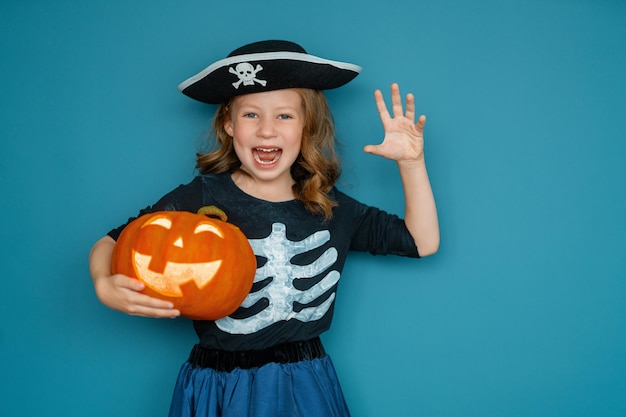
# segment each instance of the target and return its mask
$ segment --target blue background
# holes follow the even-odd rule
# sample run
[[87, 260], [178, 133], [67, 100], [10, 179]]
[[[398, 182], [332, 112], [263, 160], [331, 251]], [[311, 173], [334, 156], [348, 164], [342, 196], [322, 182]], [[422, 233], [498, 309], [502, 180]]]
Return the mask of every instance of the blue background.
[[253, 1], [66, 0], [62, 2], [3, 0], [0, 7], [0, 184], [2, 188], [0, 342], [2, 415], [11, 416], [166, 416], [177, 369], [196, 339], [187, 320], [156, 320], [131, 317], [107, 309], [96, 300], [88, 273], [87, 254], [92, 244], [106, 232], [177, 185], [193, 178], [194, 154], [202, 145], [213, 109], [178, 94], [177, 84], [244, 43], [267, 38], [287, 38], [301, 43], [310, 53], [363, 65], [364, 71], [352, 84], [327, 94], [335, 115], [345, 171], [341, 187], [359, 200], [402, 214], [402, 191], [394, 163], [362, 153], [362, 147], [383, 137], [371, 92], [395, 81], [416, 95], [419, 112], [427, 114], [427, 160], [440, 214], [442, 244], [438, 255], [419, 261], [357, 254], [348, 262], [340, 288], [334, 326], [323, 338], [334, 360], [354, 416], [626, 416], [626, 186], [626, 76], [626, 3], [616, 0], [359, 1]]

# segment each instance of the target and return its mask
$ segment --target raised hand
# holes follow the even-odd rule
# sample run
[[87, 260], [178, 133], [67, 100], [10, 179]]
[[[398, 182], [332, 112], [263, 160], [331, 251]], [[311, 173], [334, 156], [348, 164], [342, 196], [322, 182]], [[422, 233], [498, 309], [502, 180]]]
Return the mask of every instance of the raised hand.
[[375, 101], [384, 129], [384, 139], [380, 145], [369, 145], [364, 148], [365, 152], [391, 159], [397, 162], [403, 186], [405, 201], [405, 223], [415, 242], [420, 256], [431, 255], [438, 250], [440, 237], [436, 206], [428, 176], [424, 155], [424, 139], [423, 135], [426, 118], [422, 114], [415, 123], [415, 106], [414, 97], [411, 93], [406, 96], [406, 113], [403, 109], [402, 100], [398, 84], [394, 83], [391, 87], [392, 110], [393, 116], [389, 112], [380, 90], [375, 91]]
[[424, 141], [423, 134], [426, 118], [422, 114], [415, 123], [415, 103], [413, 94], [406, 94], [406, 112], [403, 111], [402, 99], [398, 84], [394, 82], [391, 86], [392, 111], [393, 117], [389, 113], [381, 91], [375, 90], [375, 101], [384, 130], [384, 138], [382, 143], [378, 145], [366, 145], [363, 151], [400, 162], [421, 161], [424, 157]]

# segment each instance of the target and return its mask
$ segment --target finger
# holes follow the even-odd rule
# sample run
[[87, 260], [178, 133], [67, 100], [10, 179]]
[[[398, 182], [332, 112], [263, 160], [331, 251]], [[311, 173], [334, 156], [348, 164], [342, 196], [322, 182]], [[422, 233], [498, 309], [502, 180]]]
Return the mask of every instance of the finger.
[[136, 305], [149, 308], [170, 310], [174, 308], [173, 303], [168, 301], [163, 300], [140, 293], [136, 293], [132, 301]]
[[363, 148], [364, 152], [368, 153], [373, 155], [386, 157], [387, 153], [388, 153], [389, 149], [386, 145], [382, 144], [378, 144], [380, 145], [367, 145]]
[[162, 300], [139, 293], [136, 293], [130, 296], [129, 304], [127, 309], [129, 314], [134, 315], [159, 318], [172, 318], [180, 316], [180, 311], [174, 308], [173, 304], [170, 302]]
[[394, 117], [402, 117], [403, 115], [402, 98], [401, 98], [399, 85], [396, 83], [391, 84], [392, 105], [392, 109]]
[[425, 115], [421, 115], [418, 120], [415, 126], [418, 132], [423, 134], [424, 129], [426, 122], [426, 117]]
[[368, 145], [363, 148], [364, 152], [372, 154], [377, 154], [378, 145]]
[[173, 309], [161, 309], [142, 306], [132, 306], [134, 307], [129, 309], [128, 314], [136, 316], [148, 317], [153, 318], [175, 318], [180, 316], [180, 311]]
[[390, 115], [389, 113], [381, 91], [377, 89], [374, 93], [375, 101], [380, 118], [383, 123], [390, 119]]
[[415, 104], [414, 95], [410, 93], [406, 95], [406, 118], [407, 118], [413, 122], [415, 119]]
[[127, 275], [117, 274], [112, 277], [116, 286], [134, 291], [141, 291], [145, 288], [145, 284], [141, 281], [137, 279], [126, 276]]

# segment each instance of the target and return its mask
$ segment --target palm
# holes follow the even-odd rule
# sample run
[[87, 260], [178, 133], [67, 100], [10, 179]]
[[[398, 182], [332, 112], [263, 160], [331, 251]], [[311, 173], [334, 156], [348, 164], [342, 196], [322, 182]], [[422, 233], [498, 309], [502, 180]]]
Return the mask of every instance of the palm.
[[381, 156], [396, 161], [413, 161], [423, 159], [423, 131], [426, 120], [424, 116], [420, 116], [416, 124], [415, 119], [415, 106], [413, 94], [408, 94], [406, 100], [406, 113], [403, 112], [403, 107], [399, 87], [395, 82], [391, 87], [393, 116], [389, 113], [382, 94], [378, 89], [375, 93], [375, 98], [376, 104], [384, 130], [384, 137], [382, 143], [378, 145], [369, 145], [364, 148], [366, 152]]

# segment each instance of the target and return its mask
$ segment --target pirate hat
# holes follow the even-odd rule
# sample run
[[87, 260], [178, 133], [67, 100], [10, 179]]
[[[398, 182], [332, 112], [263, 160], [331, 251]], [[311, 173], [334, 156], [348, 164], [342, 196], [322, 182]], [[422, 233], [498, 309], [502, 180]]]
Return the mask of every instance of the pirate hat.
[[333, 61], [308, 54], [301, 46], [292, 42], [279, 40], [266, 40], [245, 45], [230, 53], [227, 58], [219, 60], [180, 84], [177, 88], [184, 94], [198, 101], [214, 104], [222, 103], [235, 96], [252, 93], [290, 88], [307, 88], [321, 90], [336, 88], [347, 83], [357, 76], [361, 70], [359, 66], [349, 63]]

